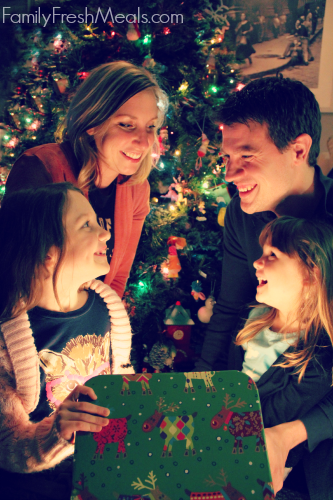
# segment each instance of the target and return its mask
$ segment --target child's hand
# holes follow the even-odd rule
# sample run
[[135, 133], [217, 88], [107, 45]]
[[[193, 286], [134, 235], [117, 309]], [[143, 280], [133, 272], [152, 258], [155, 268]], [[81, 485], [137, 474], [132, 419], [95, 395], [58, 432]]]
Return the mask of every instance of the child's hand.
[[80, 394], [86, 395], [95, 400], [98, 398], [92, 388], [80, 385], [78, 385], [67, 397], [59, 407], [57, 418], [57, 426], [60, 436], [69, 441], [72, 439], [73, 433], [77, 431], [98, 432], [109, 423], [109, 419], [102, 417], [107, 417], [110, 413], [109, 409], [86, 402], [78, 402], [77, 400]]

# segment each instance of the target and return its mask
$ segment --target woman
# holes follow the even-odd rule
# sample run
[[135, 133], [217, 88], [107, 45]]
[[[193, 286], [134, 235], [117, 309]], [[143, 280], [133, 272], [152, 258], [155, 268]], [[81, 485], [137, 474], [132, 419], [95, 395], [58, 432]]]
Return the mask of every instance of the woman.
[[118, 61], [105, 64], [95, 68], [79, 88], [71, 102], [60, 136], [61, 143], [38, 146], [27, 151], [16, 161], [9, 175], [6, 186], [6, 193], [30, 187], [37, 187], [50, 183], [68, 181], [82, 189], [96, 212], [99, 224], [110, 231], [111, 236], [108, 245], [107, 256], [111, 266], [104, 280], [122, 297], [135, 254], [145, 218], [149, 211], [149, 185], [147, 179], [152, 166], [152, 151], [157, 145], [156, 131], [162, 124], [167, 104], [166, 94], [161, 90], [153, 76], [146, 70], [124, 61]]
[[253, 28], [252, 26], [246, 18], [246, 15], [243, 11], [241, 14], [241, 20], [237, 26], [236, 31], [236, 46], [237, 44], [236, 53], [236, 58], [242, 60], [247, 58], [249, 61], [250, 66], [252, 63], [251, 55], [256, 52], [251, 43], [249, 33], [252, 32]]

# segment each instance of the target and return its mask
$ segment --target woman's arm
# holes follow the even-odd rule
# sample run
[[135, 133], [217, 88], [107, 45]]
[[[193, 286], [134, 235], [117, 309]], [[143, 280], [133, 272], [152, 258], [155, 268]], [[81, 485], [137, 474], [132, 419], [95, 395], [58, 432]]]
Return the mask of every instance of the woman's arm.
[[[124, 241], [123, 246], [124, 251], [117, 269], [115, 275], [113, 274], [112, 267], [105, 278], [104, 282], [117, 292], [120, 298], [122, 298], [137, 249], [141, 234], [145, 218], [150, 211], [149, 203], [150, 187], [148, 181], [145, 181], [142, 185], [135, 187], [135, 196], [133, 200], [133, 215], [131, 227], [131, 231], [129, 235], [128, 241]], [[114, 216], [117, 217], [117, 212]]]

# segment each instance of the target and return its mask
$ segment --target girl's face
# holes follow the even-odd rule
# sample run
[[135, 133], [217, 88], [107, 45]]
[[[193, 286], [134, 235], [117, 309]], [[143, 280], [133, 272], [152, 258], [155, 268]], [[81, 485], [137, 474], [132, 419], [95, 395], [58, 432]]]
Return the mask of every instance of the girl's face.
[[63, 259], [63, 263], [60, 269], [61, 282], [66, 283], [70, 282], [82, 284], [87, 281], [105, 274], [109, 271], [109, 265], [106, 256], [106, 242], [110, 237], [109, 232], [100, 227], [97, 222], [95, 213], [87, 199], [80, 193], [76, 191], [68, 191], [67, 197], [68, 203], [66, 214], [64, 216], [64, 225], [66, 233], [66, 249]]
[[[103, 181], [103, 177], [113, 176], [115, 179], [119, 174], [128, 175], [133, 175], [139, 168], [143, 160], [147, 155], [155, 139], [155, 128], [157, 120], [157, 106], [155, 94], [152, 89], [147, 89], [135, 95], [126, 102], [111, 116], [108, 129], [103, 138], [95, 137], [98, 153], [98, 157]], [[91, 129], [87, 131], [89, 135], [94, 135], [98, 129]]]
[[304, 288], [307, 282], [305, 273], [299, 261], [295, 258], [290, 256], [271, 246], [267, 240], [263, 247], [263, 253], [260, 259], [253, 263], [259, 283], [257, 289], [256, 300], [261, 303], [264, 303], [286, 314], [294, 311], [299, 307]]

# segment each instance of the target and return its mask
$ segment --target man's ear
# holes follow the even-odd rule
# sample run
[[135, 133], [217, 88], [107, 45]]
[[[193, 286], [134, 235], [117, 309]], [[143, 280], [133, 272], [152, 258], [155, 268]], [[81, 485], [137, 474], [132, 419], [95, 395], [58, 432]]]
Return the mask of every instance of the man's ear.
[[305, 160], [307, 163], [309, 153], [312, 143], [312, 139], [309, 134], [303, 133], [298, 136], [293, 142], [292, 140], [291, 147], [292, 149], [294, 154], [294, 158], [297, 163], [303, 163]]

